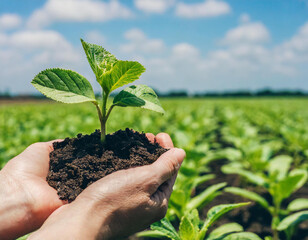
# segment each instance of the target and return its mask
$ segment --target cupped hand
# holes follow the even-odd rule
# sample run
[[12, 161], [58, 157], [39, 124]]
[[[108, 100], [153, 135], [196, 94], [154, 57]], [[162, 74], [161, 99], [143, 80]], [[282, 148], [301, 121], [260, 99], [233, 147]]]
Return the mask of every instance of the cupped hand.
[[0, 173], [1, 186], [0, 193], [1, 204], [5, 203], [0, 211], [0, 221], [1, 225], [0, 230], [0, 239], [14, 239], [25, 234], [33, 231], [39, 228], [54, 210], [63, 205], [63, 203], [59, 198], [55, 189], [49, 186], [46, 180], [49, 167], [49, 154], [53, 149], [52, 143], [59, 140], [36, 143], [31, 145], [23, 152], [8, 162]]
[[181, 149], [173, 148], [173, 144], [168, 134], [160, 133], [156, 137], [152, 134], [146, 134], [151, 141], [157, 141], [162, 147], [170, 149], [160, 157], [157, 161], [150, 165], [123, 170], [113, 173], [99, 180], [88, 187], [70, 204], [61, 207], [54, 212], [37, 232], [31, 235], [29, 239], [54, 239], [60, 232], [63, 239], [119, 239], [144, 229], [154, 222], [164, 217], [166, 213], [168, 205], [168, 201], [170, 197], [177, 173], [185, 156], [185, 152]]

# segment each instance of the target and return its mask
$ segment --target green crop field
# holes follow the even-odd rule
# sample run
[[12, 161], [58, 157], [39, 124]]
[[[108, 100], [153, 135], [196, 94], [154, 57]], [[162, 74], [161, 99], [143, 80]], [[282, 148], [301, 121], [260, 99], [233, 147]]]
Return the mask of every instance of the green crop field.
[[[216, 223], [216, 230], [210, 229], [203, 234], [208, 239], [245, 239], [243, 238], [221, 238], [225, 233], [246, 231], [255, 233], [263, 239], [308, 239], [308, 224], [304, 220], [308, 220], [308, 187], [307, 183], [308, 159], [308, 98], [280, 98], [278, 99], [163, 99], [162, 104], [167, 113], [163, 116], [146, 110], [129, 108], [115, 109], [108, 122], [107, 133], [128, 127], [140, 131], [156, 133], [167, 132], [171, 136], [176, 146], [186, 149], [187, 156], [180, 171], [169, 205], [169, 209], [166, 218], [153, 226], [151, 231], [140, 233], [139, 237], [154, 236], [162, 236], [173, 239], [194, 239], [194, 230], [187, 228], [192, 221], [192, 213], [196, 217], [196, 208], [200, 217], [198, 227], [202, 225], [209, 207], [224, 203], [251, 202], [250, 206], [245, 206], [227, 214]], [[3, 167], [7, 161], [25, 149], [30, 143], [75, 136], [79, 133], [90, 133], [99, 128], [99, 123], [95, 107], [89, 104], [65, 105], [52, 102], [36, 102], [38, 103], [0, 105], [0, 166]], [[174, 224], [173, 237], [163, 227], [170, 223]], [[245, 212], [249, 212], [249, 220], [245, 219]], [[178, 229], [181, 219], [180, 234], [174, 229]], [[191, 238], [183, 238], [184, 234], [188, 234]], [[254, 234], [250, 239], [259, 239]]]

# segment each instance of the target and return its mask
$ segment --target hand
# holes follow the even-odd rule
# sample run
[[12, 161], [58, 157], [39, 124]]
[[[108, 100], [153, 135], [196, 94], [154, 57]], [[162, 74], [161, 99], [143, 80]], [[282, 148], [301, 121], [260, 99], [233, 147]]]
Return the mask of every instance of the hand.
[[59, 207], [63, 205], [63, 203], [59, 198], [55, 189], [49, 186], [46, 180], [49, 167], [49, 154], [53, 149], [52, 143], [55, 141], [32, 144], [23, 152], [8, 162], [0, 172], [0, 180], [1, 184], [0, 193], [0, 239], [15, 239], [23, 235], [38, 229], [52, 212]]
[[148, 138], [152, 141], [156, 140], [160, 145], [166, 148], [171, 148], [168, 152], [164, 153], [157, 161], [150, 165], [123, 170], [113, 173], [99, 180], [88, 187], [70, 204], [61, 207], [54, 212], [37, 232], [31, 235], [29, 239], [56, 239], [60, 232], [62, 239], [118, 239], [144, 229], [154, 222], [164, 217], [168, 206], [168, 202], [178, 170], [185, 156], [184, 150], [174, 148], [169, 135], [161, 133], [155, 137], [153, 134], [147, 134]]

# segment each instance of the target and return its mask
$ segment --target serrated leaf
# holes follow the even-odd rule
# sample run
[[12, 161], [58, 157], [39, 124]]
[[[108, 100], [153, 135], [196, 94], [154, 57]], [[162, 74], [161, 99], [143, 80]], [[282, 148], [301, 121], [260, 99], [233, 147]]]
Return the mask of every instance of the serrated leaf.
[[110, 71], [113, 66], [117, 61], [117, 60], [114, 55], [113, 55], [102, 47], [98, 45], [85, 42], [81, 38], [81, 42], [87, 57], [89, 63], [98, 81], [99, 81], [103, 74], [109, 71]]
[[91, 85], [87, 79], [74, 71], [56, 68], [54, 69], [48, 69], [41, 72], [35, 76], [31, 83], [36, 89], [46, 96], [54, 100], [65, 103], [71, 103], [92, 102], [96, 102], [95, 96]]
[[165, 218], [164, 218], [158, 222], [152, 224], [151, 227], [152, 230], [158, 231], [165, 235], [167, 237], [173, 240], [181, 240], [178, 234], [170, 222], [170, 221]]
[[243, 232], [239, 233], [233, 233], [221, 239], [222, 240], [262, 240], [259, 236], [253, 233], [247, 232]]
[[308, 209], [308, 199], [306, 198], [299, 198], [294, 200], [290, 203], [289, 204], [287, 208], [287, 210], [292, 211], [297, 211], [305, 209]]
[[298, 224], [303, 221], [308, 220], [308, 211], [302, 211], [293, 214], [283, 219], [280, 223], [277, 228], [277, 230], [282, 231], [287, 229], [292, 226], [296, 226]]
[[208, 211], [206, 220], [202, 228], [202, 230], [205, 229], [207, 229], [216, 221], [222, 216], [232, 210], [250, 204], [249, 202], [247, 203], [229, 204], [223, 204], [213, 207]]
[[197, 209], [203, 207], [206, 203], [210, 201], [215, 197], [216, 197], [221, 188], [225, 187], [228, 184], [224, 183], [218, 183], [220, 184], [216, 184], [209, 187], [201, 193], [195, 197], [190, 200], [186, 207], [186, 211], [190, 211], [193, 209]]
[[292, 162], [292, 158], [289, 156], [285, 155], [281, 155], [279, 156], [274, 157], [276, 158], [271, 159], [269, 163], [268, 170], [270, 176], [276, 176], [277, 179], [280, 180], [286, 177]]
[[266, 209], [268, 209], [269, 205], [269, 204], [264, 198], [257, 194], [253, 192], [251, 192], [247, 190], [235, 187], [228, 187], [224, 189], [224, 191], [238, 195], [243, 197], [254, 201], [258, 203]]
[[106, 72], [103, 76], [100, 83], [104, 90], [107, 95], [116, 89], [133, 82], [139, 78], [141, 74], [145, 71], [145, 69], [140, 63], [133, 61], [117, 61], [109, 72]]
[[113, 105], [117, 106], [126, 107], [140, 107], [146, 109], [147, 109], [158, 112], [164, 114], [164, 112], [163, 108], [162, 108], [157, 96], [153, 89], [145, 85], [135, 85], [128, 87], [123, 90], [118, 94], [115, 97], [113, 101]]
[[210, 233], [208, 238], [206, 239], [209, 240], [215, 240], [227, 235], [228, 234], [233, 233], [240, 232], [244, 231], [243, 227], [240, 224], [236, 223], [227, 223], [215, 229]]

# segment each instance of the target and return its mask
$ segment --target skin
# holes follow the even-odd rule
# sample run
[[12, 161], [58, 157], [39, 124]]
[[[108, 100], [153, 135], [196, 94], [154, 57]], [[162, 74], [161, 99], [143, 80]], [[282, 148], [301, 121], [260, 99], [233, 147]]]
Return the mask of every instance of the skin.
[[45, 179], [47, 175], [49, 163], [49, 153], [52, 149], [52, 142], [34, 144], [29, 147], [21, 154], [10, 161], [0, 173], [0, 182], [4, 183], [0, 190], [0, 201], [4, 203], [0, 208], [0, 239], [13, 239], [35, 230], [40, 227], [40, 229], [31, 235], [28, 239], [57, 239], [61, 235], [61, 239], [119, 239], [144, 229], [154, 222], [164, 217], [166, 213], [169, 200], [178, 170], [185, 156], [185, 152], [181, 149], [174, 148], [169, 135], [160, 132], [156, 137], [152, 134], [146, 134], [150, 141], [156, 141], [163, 147], [171, 149], [165, 153], [154, 163], [150, 165], [118, 171], [105, 177], [89, 186], [78, 196], [74, 202], [67, 204], [59, 200], [55, 190], [48, 185]]

